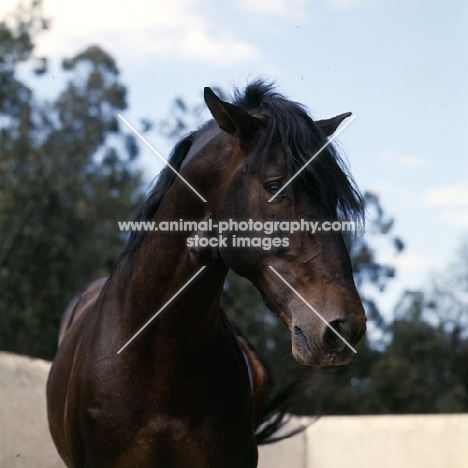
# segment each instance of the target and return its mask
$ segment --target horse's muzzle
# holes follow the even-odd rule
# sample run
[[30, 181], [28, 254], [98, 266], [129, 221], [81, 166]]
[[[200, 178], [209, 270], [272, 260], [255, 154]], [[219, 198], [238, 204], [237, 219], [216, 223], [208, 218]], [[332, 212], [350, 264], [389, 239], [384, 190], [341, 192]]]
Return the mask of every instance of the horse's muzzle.
[[331, 321], [327, 326], [324, 322], [320, 327], [319, 333], [308, 333], [306, 328], [296, 324], [292, 327], [291, 333], [292, 343], [292, 353], [294, 357], [300, 364], [318, 367], [338, 366], [347, 364], [351, 359], [355, 350], [354, 348], [366, 333], [366, 321], [365, 316], [353, 316], [348, 319], [340, 319]]

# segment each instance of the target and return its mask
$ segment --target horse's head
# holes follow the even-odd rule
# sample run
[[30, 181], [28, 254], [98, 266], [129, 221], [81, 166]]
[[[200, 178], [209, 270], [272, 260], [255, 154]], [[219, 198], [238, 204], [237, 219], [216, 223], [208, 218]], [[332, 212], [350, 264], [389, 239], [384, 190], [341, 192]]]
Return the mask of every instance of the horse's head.
[[[206, 143], [202, 154], [215, 151], [222, 178], [217, 180], [217, 195], [212, 215], [220, 230], [220, 234], [228, 239], [225, 246], [219, 247], [219, 257], [238, 274], [249, 279], [260, 291], [266, 304], [288, 327], [291, 333], [293, 356], [302, 364], [324, 366], [345, 364], [351, 359], [353, 347], [359, 342], [366, 330], [366, 319], [362, 304], [354, 284], [351, 263], [341, 230], [336, 230], [338, 220], [358, 219], [362, 213], [362, 201], [349, 175], [344, 172], [341, 161], [331, 145], [324, 149], [287, 187], [282, 188], [319, 150], [348, 114], [325, 121], [313, 122], [302, 106], [287, 100], [264, 85], [257, 84], [250, 87], [243, 98], [239, 98], [236, 105], [221, 101], [208, 87], [205, 91], [205, 100], [219, 127], [210, 131], [210, 142]], [[330, 327], [334, 328], [345, 340], [341, 339]]]

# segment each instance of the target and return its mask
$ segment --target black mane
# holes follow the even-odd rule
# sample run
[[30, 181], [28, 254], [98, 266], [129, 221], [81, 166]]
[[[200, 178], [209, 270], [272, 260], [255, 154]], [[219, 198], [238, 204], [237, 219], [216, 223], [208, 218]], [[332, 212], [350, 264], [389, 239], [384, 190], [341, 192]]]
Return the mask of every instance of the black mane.
[[[272, 84], [259, 80], [248, 85], [242, 94], [236, 90], [234, 104], [250, 112], [260, 112], [269, 116], [269, 123], [265, 133], [249, 162], [250, 171], [261, 172], [265, 169], [269, 150], [279, 143], [286, 155], [289, 178], [293, 176], [314, 154], [328, 139], [311, 118], [303, 105], [293, 102], [276, 92]], [[322, 209], [322, 217], [329, 219], [342, 218], [355, 221], [358, 225], [362, 223], [364, 213], [363, 200], [346, 166], [331, 143], [315, 158], [292, 184], [294, 191], [304, 191], [314, 198]], [[166, 166], [161, 172], [153, 189], [136, 214], [134, 221], [152, 221], [166, 192], [172, 185], [176, 177], [175, 173]], [[193, 142], [211, 128], [213, 121], [209, 121], [199, 130], [190, 134], [177, 143], [169, 159], [170, 165], [179, 170]], [[130, 238], [119, 259], [138, 250], [146, 235], [144, 231], [130, 233]]]
[[[155, 216], [164, 196], [172, 185], [177, 175], [166, 165], [161, 171], [154, 187], [144, 202], [137, 211], [134, 218], [135, 222], [152, 221]], [[179, 171], [182, 164], [198, 132], [193, 132], [186, 136], [176, 144], [169, 158], [169, 162], [173, 168]], [[132, 231], [128, 241], [124, 249], [117, 259], [116, 264], [125, 256], [134, 254], [140, 247], [146, 236], [146, 231]]]

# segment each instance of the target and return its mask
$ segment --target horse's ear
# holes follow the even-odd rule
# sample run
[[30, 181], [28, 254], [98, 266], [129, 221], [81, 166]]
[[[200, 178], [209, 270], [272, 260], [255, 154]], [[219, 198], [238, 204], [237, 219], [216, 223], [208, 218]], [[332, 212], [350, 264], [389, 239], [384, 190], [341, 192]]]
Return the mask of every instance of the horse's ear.
[[345, 119], [350, 117], [352, 115], [351, 111], [334, 117], [329, 119], [316, 121], [316, 123], [327, 136], [331, 136], [335, 132], [339, 126]]
[[261, 119], [250, 114], [241, 108], [232, 104], [220, 100], [216, 94], [208, 87], [204, 87], [204, 99], [212, 115], [221, 129], [234, 136], [240, 139], [242, 144], [250, 144], [260, 129], [266, 126], [266, 119]]

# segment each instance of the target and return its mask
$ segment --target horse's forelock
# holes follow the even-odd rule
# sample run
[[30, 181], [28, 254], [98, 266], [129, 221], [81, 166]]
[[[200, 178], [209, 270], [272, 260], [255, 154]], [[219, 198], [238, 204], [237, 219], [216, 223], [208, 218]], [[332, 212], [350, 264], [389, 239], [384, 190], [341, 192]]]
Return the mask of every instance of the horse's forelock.
[[[273, 84], [257, 80], [247, 86], [243, 94], [238, 91], [235, 92], [236, 104], [251, 112], [265, 113], [268, 117], [269, 124], [248, 164], [250, 170], [262, 174], [266, 168], [268, 155], [274, 146], [280, 145], [286, 158], [286, 163], [289, 177], [293, 176], [313, 157], [315, 152], [327, 142], [327, 137], [313, 120], [303, 105], [288, 99], [276, 91]], [[296, 190], [312, 194], [320, 201], [325, 217], [334, 217], [338, 216], [354, 220], [359, 224], [363, 223], [364, 212], [363, 201], [355, 183], [346, 165], [333, 144], [329, 144], [304, 170], [293, 185]]]

